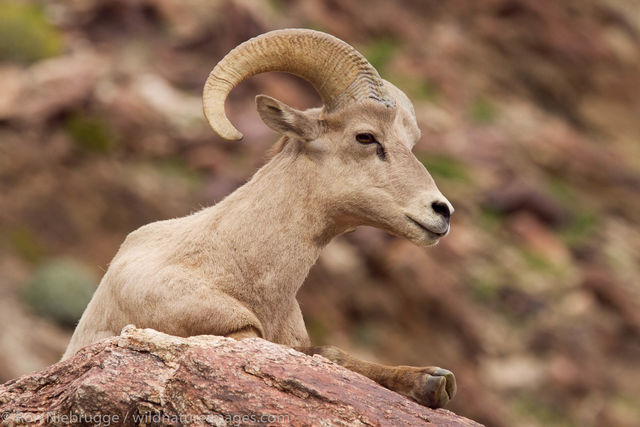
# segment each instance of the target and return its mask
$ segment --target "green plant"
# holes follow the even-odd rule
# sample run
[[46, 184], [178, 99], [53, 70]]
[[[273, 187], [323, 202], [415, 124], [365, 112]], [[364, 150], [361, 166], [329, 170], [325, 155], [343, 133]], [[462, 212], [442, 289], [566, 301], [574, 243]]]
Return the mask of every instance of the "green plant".
[[329, 332], [328, 328], [324, 320], [317, 317], [311, 317], [306, 320], [306, 327], [310, 338], [312, 342], [316, 345], [323, 345], [327, 344]]
[[548, 272], [554, 270], [554, 266], [552, 262], [548, 259], [546, 255], [538, 251], [526, 248], [522, 248], [521, 253], [523, 259], [526, 263], [529, 268], [536, 271]]
[[372, 347], [376, 345], [379, 341], [379, 334], [377, 328], [372, 324], [368, 322], [358, 322], [354, 327], [352, 331], [352, 336], [355, 341], [364, 346], [368, 347]]
[[499, 285], [496, 280], [489, 277], [483, 277], [481, 276], [472, 278], [471, 283], [471, 288], [472, 296], [478, 301], [482, 303], [488, 303], [493, 301], [497, 298], [499, 287]]
[[271, 8], [272, 9], [276, 12], [280, 14], [282, 14], [286, 13], [287, 9], [287, 4], [285, 0], [268, 0], [268, 3]]
[[570, 247], [577, 247], [587, 242], [594, 234], [597, 230], [600, 222], [596, 213], [585, 209], [580, 197], [580, 193], [568, 182], [560, 176], [551, 175], [546, 178], [547, 187], [556, 200], [568, 209], [571, 213], [571, 219], [559, 229], [559, 234]]
[[116, 139], [113, 133], [107, 125], [101, 118], [79, 113], [70, 117], [66, 123], [66, 130], [80, 150], [85, 152], [100, 153], [107, 153], [113, 151], [116, 145]]
[[421, 80], [412, 94], [419, 99], [424, 99], [429, 101], [434, 102], [438, 99], [439, 93], [439, 89], [436, 83], [430, 80]]
[[496, 119], [498, 112], [497, 108], [493, 102], [487, 98], [483, 96], [476, 96], [471, 104], [469, 112], [470, 116], [475, 122], [482, 123], [491, 123]]
[[499, 231], [503, 230], [506, 219], [506, 215], [502, 212], [496, 209], [489, 206], [482, 206], [478, 213], [476, 217], [481, 227], [489, 232], [497, 234]]
[[49, 262], [39, 268], [34, 274], [23, 290], [22, 295], [25, 302], [36, 312], [52, 319], [64, 326], [73, 326], [79, 319], [91, 298], [96, 287], [96, 280], [93, 273], [84, 266], [75, 261], [68, 259], [57, 259]]
[[60, 35], [47, 19], [41, 6], [10, 1], [0, 1], [0, 60], [5, 60], [29, 63], [42, 59], [58, 55], [62, 50], [62, 41]]
[[512, 399], [512, 407], [520, 420], [524, 419], [533, 421], [537, 424], [553, 427], [562, 427], [574, 425], [566, 413], [543, 397], [537, 396], [531, 392], [527, 391], [517, 393]]
[[584, 244], [594, 235], [598, 228], [599, 224], [599, 219], [594, 213], [586, 211], [577, 211], [574, 215], [571, 221], [564, 227], [560, 230], [560, 234], [568, 245], [574, 248]]
[[568, 182], [562, 177], [555, 175], [549, 175], [545, 177], [546, 185], [549, 191], [555, 198], [559, 202], [570, 208], [577, 202], [576, 192], [569, 182]]
[[373, 41], [363, 47], [361, 51], [375, 69], [381, 72], [384, 70], [398, 47], [398, 43], [396, 40], [389, 38], [382, 38]]
[[28, 262], [38, 262], [45, 252], [42, 244], [35, 234], [28, 228], [24, 226], [19, 226], [10, 230], [7, 235], [9, 243], [15, 252], [24, 260]]
[[456, 158], [446, 155], [419, 155], [418, 158], [423, 163], [430, 173], [435, 179], [439, 178], [443, 179], [463, 181], [469, 181], [468, 169], [466, 165]]
[[180, 157], [165, 157], [155, 162], [155, 166], [157, 171], [166, 176], [177, 179], [187, 184], [187, 185], [195, 187], [202, 182], [202, 174], [199, 172], [193, 169]]
[[440, 95], [439, 87], [436, 83], [428, 79], [416, 79], [400, 73], [393, 73], [389, 75], [388, 80], [393, 82], [396, 86], [409, 96], [410, 99], [417, 100], [424, 100], [433, 103], [437, 101]]

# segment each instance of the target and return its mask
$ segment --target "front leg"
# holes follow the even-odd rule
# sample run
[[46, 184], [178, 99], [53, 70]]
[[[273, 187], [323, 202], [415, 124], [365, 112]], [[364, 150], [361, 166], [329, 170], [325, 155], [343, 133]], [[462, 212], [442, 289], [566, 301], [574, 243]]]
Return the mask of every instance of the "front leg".
[[348, 369], [366, 376], [384, 387], [410, 398], [423, 405], [433, 408], [444, 407], [456, 394], [456, 383], [454, 375], [450, 371], [436, 367], [421, 367], [399, 366], [393, 367], [360, 360], [334, 346], [311, 346], [309, 347], [293, 347], [298, 351], [310, 355], [318, 354]]

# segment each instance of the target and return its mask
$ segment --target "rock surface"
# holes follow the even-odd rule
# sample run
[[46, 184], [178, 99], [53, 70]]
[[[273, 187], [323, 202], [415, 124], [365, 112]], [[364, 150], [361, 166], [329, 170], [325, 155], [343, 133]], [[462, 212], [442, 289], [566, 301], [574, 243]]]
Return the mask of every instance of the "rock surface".
[[309, 357], [294, 350], [259, 339], [236, 341], [229, 338], [210, 336], [178, 338], [149, 329], [137, 329], [128, 325], [120, 336], [109, 338], [81, 350], [73, 357], [43, 370], [0, 385], [0, 414], [4, 425], [28, 424], [177, 425], [187, 424], [208, 425], [286, 424], [295, 425], [406, 425], [475, 426], [480, 425], [444, 409], [433, 410], [419, 405], [319, 356]]

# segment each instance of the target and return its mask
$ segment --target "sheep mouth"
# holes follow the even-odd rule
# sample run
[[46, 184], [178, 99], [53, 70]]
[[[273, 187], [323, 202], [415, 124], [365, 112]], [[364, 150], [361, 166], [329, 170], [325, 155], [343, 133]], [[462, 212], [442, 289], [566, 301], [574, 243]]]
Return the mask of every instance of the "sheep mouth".
[[433, 239], [438, 239], [446, 235], [448, 231], [448, 229], [443, 232], [436, 232], [430, 229], [426, 226], [420, 222], [408, 215], [405, 215], [408, 220], [422, 230], [426, 232], [429, 237]]

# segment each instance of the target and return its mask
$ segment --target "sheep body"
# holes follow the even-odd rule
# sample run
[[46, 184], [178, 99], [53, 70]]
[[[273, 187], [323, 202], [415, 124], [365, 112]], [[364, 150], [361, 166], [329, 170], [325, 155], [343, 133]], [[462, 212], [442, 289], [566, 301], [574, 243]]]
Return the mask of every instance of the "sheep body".
[[[289, 345], [304, 345], [308, 339], [295, 294], [330, 237], [324, 235], [322, 214], [299, 205], [302, 193], [309, 195], [308, 188], [299, 188], [303, 178], [289, 170], [293, 165], [285, 159], [274, 159], [267, 168], [260, 170], [249, 182], [218, 204], [185, 217], [150, 223], [131, 233], [121, 246], [83, 316], [63, 358], [68, 357], [79, 348], [105, 337], [119, 334], [121, 328], [128, 324], [156, 329], [173, 335], [186, 336], [203, 334], [226, 335], [250, 326], [256, 328], [266, 340]], [[304, 165], [294, 165], [298, 169], [304, 169]]]
[[[204, 89], [205, 113], [215, 131], [226, 137], [237, 138], [239, 133], [224, 116], [224, 99], [229, 90], [246, 75], [283, 66], [313, 81], [326, 102], [325, 107], [299, 111], [263, 94], [256, 98], [258, 111], [265, 124], [283, 135], [276, 155], [245, 184], [218, 204], [185, 217], [151, 223], [131, 233], [122, 244], [78, 324], [63, 358], [69, 358], [75, 351], [102, 338], [118, 334], [125, 325], [132, 324], [178, 336], [221, 335], [237, 338], [258, 337], [297, 348], [308, 354], [320, 354], [428, 406], [442, 406], [456, 393], [453, 373], [436, 367], [388, 367], [361, 361], [333, 347], [311, 347], [296, 295], [321, 251], [332, 238], [360, 225], [371, 225], [406, 238], [421, 246], [431, 246], [448, 233], [452, 206], [439, 191], [430, 175], [410, 151], [420, 136], [412, 104], [403, 92], [381, 78], [365, 59], [342, 41], [311, 30], [282, 30], [255, 38], [237, 47], [214, 68]], [[280, 51], [307, 57], [305, 40], [323, 48], [324, 59], [349, 70], [349, 82], [335, 68], [332, 78], [323, 82], [320, 64], [315, 71], [282, 57]]]

